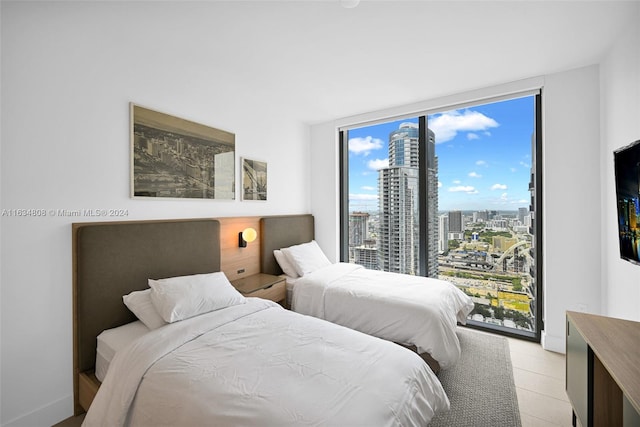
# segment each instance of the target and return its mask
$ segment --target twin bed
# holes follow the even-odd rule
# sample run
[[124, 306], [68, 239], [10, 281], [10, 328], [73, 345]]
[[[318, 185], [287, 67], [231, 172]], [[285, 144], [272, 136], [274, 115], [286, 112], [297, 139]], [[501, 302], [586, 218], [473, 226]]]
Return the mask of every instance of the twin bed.
[[458, 323], [465, 324], [467, 316], [474, 307], [472, 300], [450, 282], [430, 278], [370, 270], [355, 264], [329, 262], [314, 241], [314, 220], [312, 215], [261, 218], [261, 264], [262, 271], [272, 274], [285, 274], [287, 278], [287, 298], [290, 308], [295, 312], [316, 317], [403, 345], [417, 352], [431, 367], [435, 372], [453, 366], [460, 357], [460, 345], [455, 331]]
[[[76, 414], [88, 410], [84, 425], [182, 425], [426, 425], [435, 413], [448, 410], [450, 404], [435, 374], [419, 356], [397, 344], [316, 317], [299, 314], [267, 300], [247, 298], [236, 292], [220, 271], [220, 224], [216, 219], [73, 224], [74, 272], [74, 390]], [[313, 240], [313, 218], [309, 215], [262, 218], [260, 267], [263, 272], [280, 274], [272, 250]], [[164, 320], [154, 325], [137, 310], [138, 318], [123, 303], [123, 295], [152, 295], [145, 309], [154, 306]], [[170, 297], [168, 311], [158, 304], [162, 289], [181, 292]], [[418, 348], [434, 354], [439, 344], [423, 347], [420, 343]], [[393, 340], [405, 345], [413, 344], [410, 339]], [[199, 287], [194, 278], [205, 280], [207, 286]], [[204, 304], [179, 305], [204, 299]]]

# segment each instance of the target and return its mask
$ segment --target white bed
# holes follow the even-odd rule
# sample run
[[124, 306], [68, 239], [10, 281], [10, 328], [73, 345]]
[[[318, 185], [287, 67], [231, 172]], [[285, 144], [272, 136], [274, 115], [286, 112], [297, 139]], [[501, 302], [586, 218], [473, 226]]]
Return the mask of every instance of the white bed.
[[220, 225], [218, 220], [197, 220], [143, 221], [73, 224], [74, 281], [74, 412], [78, 415], [87, 410], [84, 426], [108, 426], [299, 425], [426, 425], [434, 413], [449, 409], [449, 402], [437, 378], [416, 354], [386, 341], [318, 319], [289, 311], [270, 301], [243, 297], [220, 270]]
[[119, 327], [106, 330], [101, 333], [97, 337], [96, 360], [95, 373], [96, 377], [100, 382], [104, 381], [111, 362], [117, 352], [127, 346], [138, 338], [146, 334], [151, 330], [138, 320]]
[[449, 402], [437, 378], [416, 354], [392, 343], [317, 319], [288, 311], [273, 302], [249, 297], [245, 302], [169, 324], [142, 334], [126, 332], [129, 344], [124, 345], [117, 339], [119, 347], [85, 419], [83, 426], [153, 425], [183, 426], [222, 425], [265, 426], [334, 425], [425, 426], [434, 414], [448, 409]]
[[313, 316], [381, 338], [407, 346], [413, 346], [419, 354], [427, 354], [438, 363], [440, 369], [446, 369], [454, 365], [460, 357], [460, 346], [456, 331], [457, 323], [464, 324], [474, 305], [470, 297], [449, 282], [437, 279], [365, 269], [359, 265], [347, 263], [330, 263], [315, 241], [303, 243], [274, 251], [274, 256], [286, 275], [291, 298], [290, 303], [291, 309], [299, 313]]

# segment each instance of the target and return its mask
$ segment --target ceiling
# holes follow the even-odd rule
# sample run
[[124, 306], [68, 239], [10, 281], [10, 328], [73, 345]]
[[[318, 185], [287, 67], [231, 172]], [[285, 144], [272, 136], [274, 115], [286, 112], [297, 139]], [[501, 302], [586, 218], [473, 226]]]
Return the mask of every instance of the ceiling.
[[292, 115], [306, 123], [316, 123], [431, 99], [443, 96], [598, 63], [621, 32], [629, 27], [640, 6], [639, 1], [428, 1], [386, 1], [364, 0], [355, 8], [343, 8], [338, 1], [245, 1], [226, 3], [225, 19], [230, 19], [235, 25], [226, 28], [229, 44], [226, 48], [243, 53], [229, 72], [241, 73], [256, 93], [267, 99], [277, 98], [279, 107], [289, 106]]
[[[206, 96], [230, 100], [239, 93], [241, 106], [253, 106], [258, 112], [273, 110], [276, 103], [278, 116], [308, 124], [320, 123], [451, 95], [599, 63], [622, 31], [630, 29], [640, 15], [640, 1], [508, 0], [495, 1], [425, 0], [361, 0], [356, 8], [344, 8], [339, 0], [255, 0], [147, 1], [131, 2], [82, 0], [69, 2], [33, 2], [33, 9], [48, 17], [55, 12], [55, 18], [41, 20], [39, 31], [59, 34], [53, 41], [79, 53], [88, 46], [104, 57], [106, 67], [110, 67], [109, 58], [135, 52], [128, 61], [136, 65], [124, 71], [149, 78], [185, 81], [185, 90], [206, 92]], [[173, 67], [163, 69], [154, 64], [165, 59], [183, 67], [181, 76], [172, 74]], [[24, 32], [29, 35], [30, 21], [26, 19]], [[203, 87], [202, 82], [210, 82], [210, 87]]]

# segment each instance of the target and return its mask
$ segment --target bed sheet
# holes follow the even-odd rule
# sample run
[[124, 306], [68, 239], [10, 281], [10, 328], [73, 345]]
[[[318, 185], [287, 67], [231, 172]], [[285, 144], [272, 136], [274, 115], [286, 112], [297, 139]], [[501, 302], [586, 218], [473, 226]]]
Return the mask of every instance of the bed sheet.
[[465, 324], [467, 316], [473, 308], [472, 300], [451, 283], [442, 280], [366, 269], [359, 265], [347, 263], [337, 263], [319, 269], [300, 278], [293, 288], [291, 309], [299, 313], [313, 316], [381, 338], [417, 348], [418, 353], [429, 353], [440, 365], [441, 369], [446, 369], [454, 365], [460, 357], [460, 346], [456, 331], [457, 322]]
[[241, 425], [246, 426], [352, 425], [405, 426], [426, 425], [434, 414], [449, 409], [449, 401], [437, 378], [416, 354], [391, 343], [311, 317], [289, 311], [272, 302], [248, 297], [247, 302], [153, 330], [117, 353], [84, 422], [84, 426], [152, 425], [161, 426]]
[[300, 278], [298, 277], [293, 278], [295, 277], [286, 276], [285, 274], [286, 294], [286, 300], [287, 307], [290, 307], [291, 305], [292, 300], [293, 296], [293, 290], [295, 286], [295, 285]]
[[103, 331], [97, 338], [96, 359], [95, 375], [99, 381], [103, 382], [112, 359], [119, 350], [126, 347], [132, 342], [143, 335], [149, 332], [149, 329], [139, 320], [121, 326]]

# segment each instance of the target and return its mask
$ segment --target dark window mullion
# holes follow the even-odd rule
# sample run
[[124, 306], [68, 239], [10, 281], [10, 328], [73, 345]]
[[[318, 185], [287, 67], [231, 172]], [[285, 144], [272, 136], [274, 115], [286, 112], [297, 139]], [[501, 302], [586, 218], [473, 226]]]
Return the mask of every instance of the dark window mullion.
[[543, 200], [542, 195], [542, 149], [542, 94], [537, 94], [535, 97], [535, 142], [534, 140], [535, 148], [535, 191], [534, 210], [534, 223], [535, 257], [536, 291], [535, 300], [536, 308], [535, 312], [536, 320], [536, 341], [541, 342], [541, 333], [544, 328], [543, 317], [543, 308], [542, 303], [543, 299], [542, 268], [543, 263], [542, 247], [542, 204]]
[[418, 150], [419, 182], [419, 268], [418, 275], [428, 276], [428, 252], [427, 248], [428, 228], [428, 198], [427, 190], [428, 186], [427, 143], [427, 120], [426, 116], [419, 116]]

